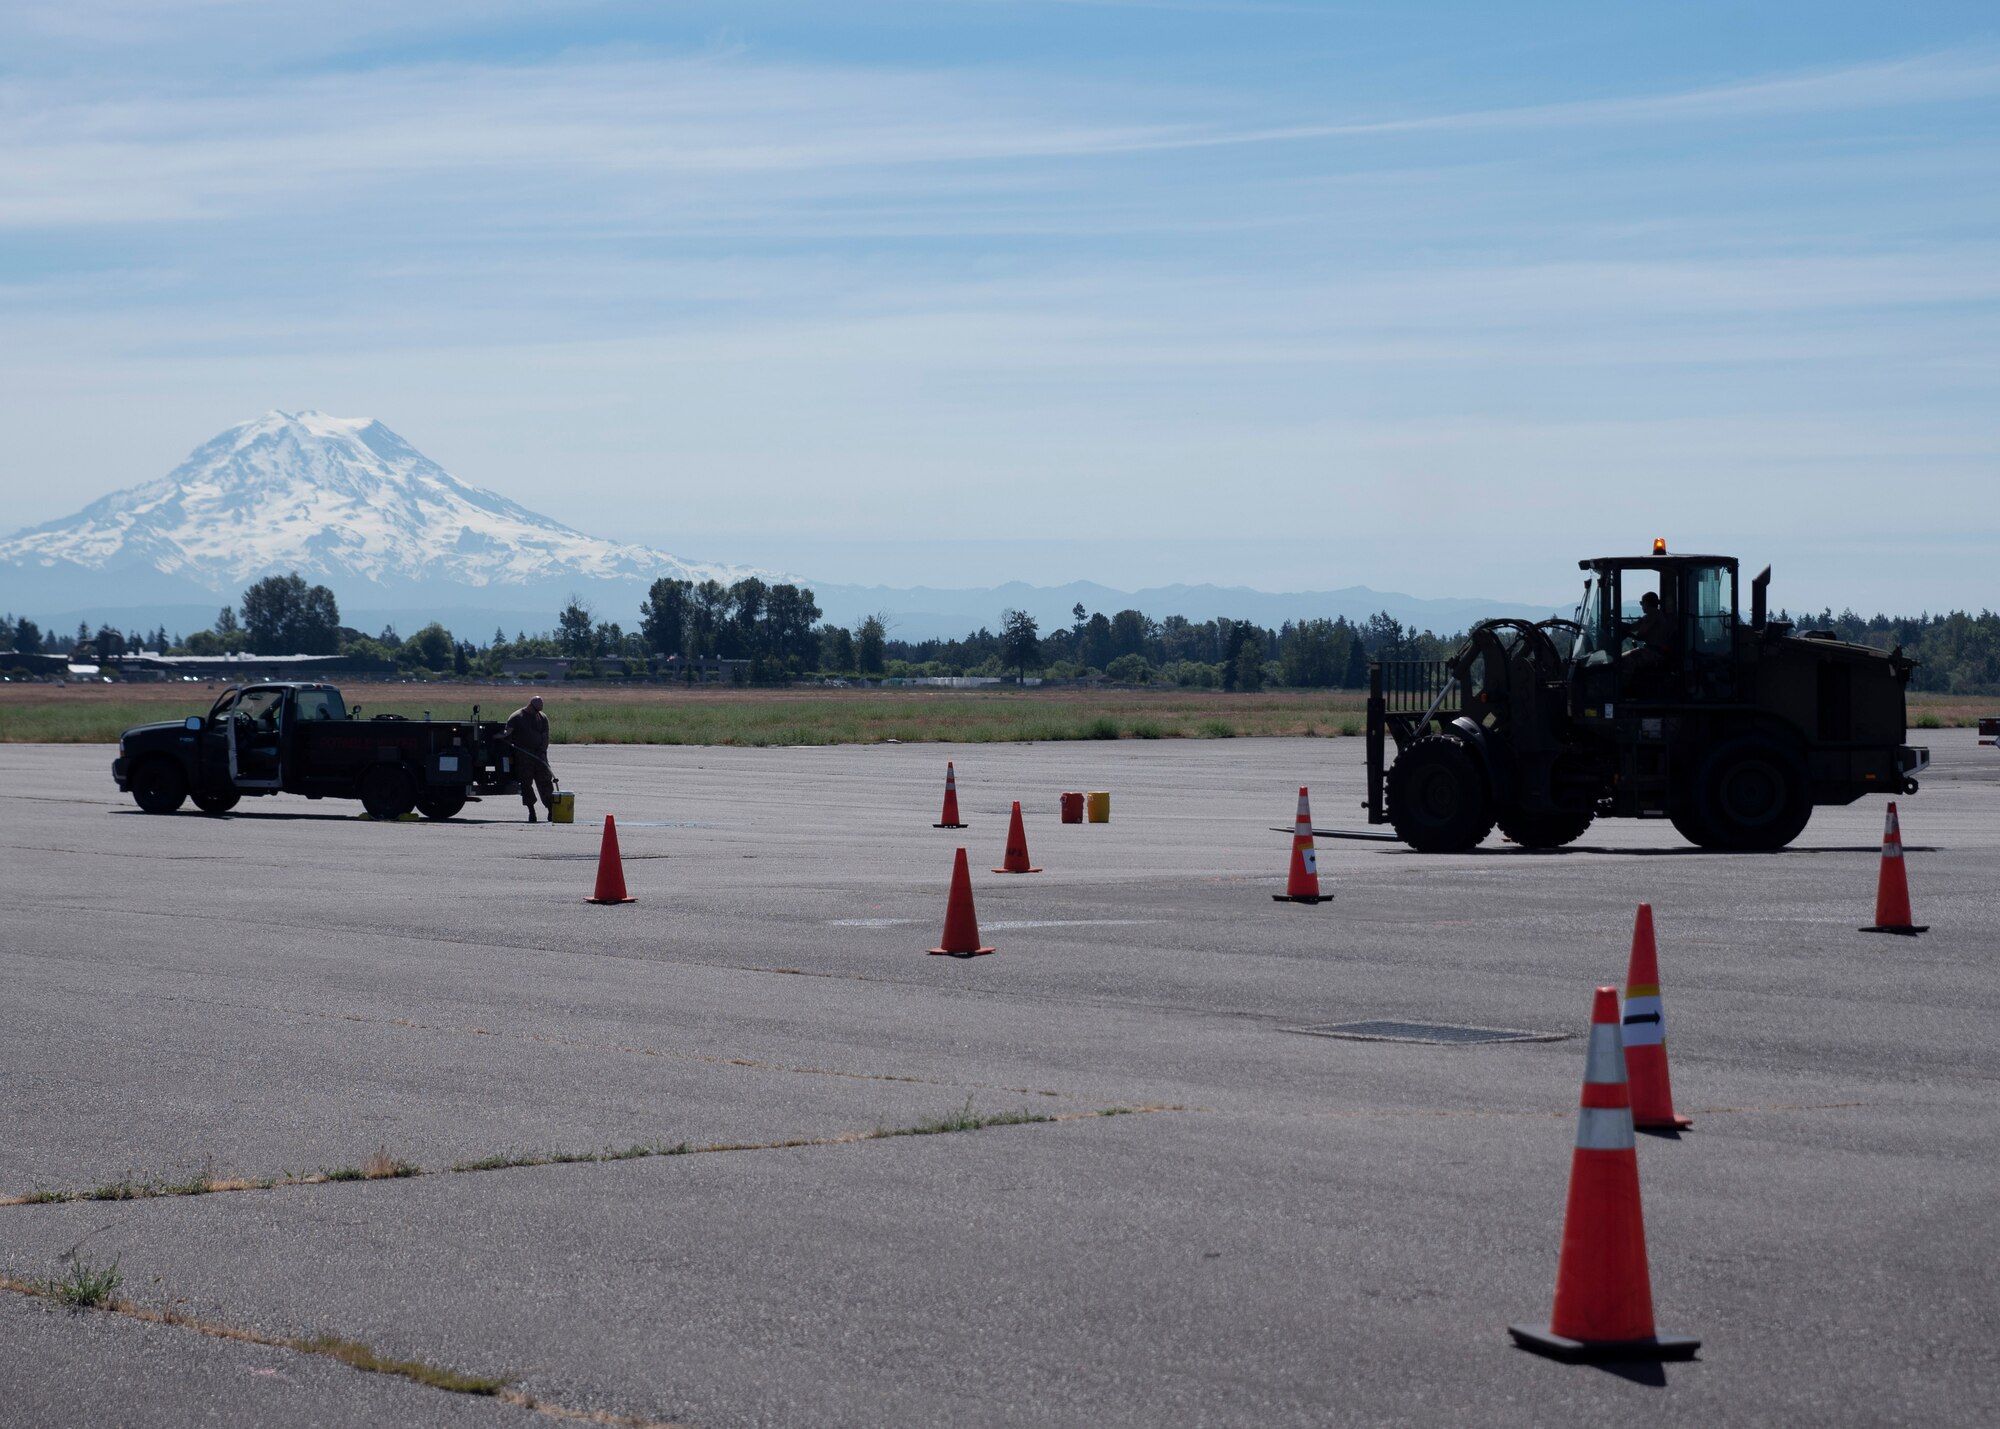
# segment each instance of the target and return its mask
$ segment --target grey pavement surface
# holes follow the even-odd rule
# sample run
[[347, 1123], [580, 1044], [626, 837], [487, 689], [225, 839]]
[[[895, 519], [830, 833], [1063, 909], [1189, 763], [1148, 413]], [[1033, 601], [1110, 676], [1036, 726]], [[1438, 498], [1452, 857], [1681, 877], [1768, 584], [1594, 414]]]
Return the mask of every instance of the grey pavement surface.
[[[1319, 841], [1329, 905], [1279, 905], [1296, 785], [1310, 783], [1319, 827], [1360, 827], [1358, 739], [782, 749], [559, 748], [584, 824], [526, 827], [517, 804], [486, 802], [448, 825], [362, 823], [347, 804], [257, 800], [229, 818], [142, 816], [114, 793], [106, 748], [0, 746], [13, 817], [0, 837], [0, 1194], [354, 1167], [381, 1150], [427, 1175], [170, 1198], [0, 1206], [0, 1274], [50, 1276], [66, 1251], [120, 1267], [131, 1300], [282, 1335], [341, 1334], [394, 1355], [512, 1379], [552, 1405], [706, 1426], [926, 1424], [1986, 1424], [2000, 1370], [2000, 1115], [1995, 1115], [2000, 757], [1963, 731], [1924, 731], [1938, 764], [1901, 808], [1921, 940], [1869, 937], [1883, 803], [1820, 811], [1793, 851], [1746, 857], [1692, 851], [1666, 825], [1603, 822], [1574, 851], [1423, 857], [1383, 843]], [[1660, 1326], [1705, 1338], [1699, 1361], [1660, 1369], [1561, 1367], [1510, 1348], [1503, 1325], [1548, 1314], [1591, 987], [1623, 980], [1634, 903], [1655, 905], [1676, 1097], [1695, 1129], [1638, 1148]], [[0, 1294], [0, 1423], [519, 1422], [536, 1416], [296, 1355]], [[1448, 1047], [1330, 1040], [1297, 1027], [1382, 1018], [1521, 1029], [1559, 1040]], [[934, 958], [953, 846], [968, 847], [987, 959]], [[453, 1174], [461, 1160], [648, 1143], [754, 1149]], [[920, 1138], [839, 1140], [961, 1111], [1029, 1110], [1066, 1120]], [[634, 906], [586, 906], [604, 811], [617, 814]], [[1010, 799], [1023, 800], [1038, 876], [996, 876]], [[1110, 789], [1110, 825], [1060, 826], [1059, 790]], [[949, 757], [970, 830], [932, 830]]]

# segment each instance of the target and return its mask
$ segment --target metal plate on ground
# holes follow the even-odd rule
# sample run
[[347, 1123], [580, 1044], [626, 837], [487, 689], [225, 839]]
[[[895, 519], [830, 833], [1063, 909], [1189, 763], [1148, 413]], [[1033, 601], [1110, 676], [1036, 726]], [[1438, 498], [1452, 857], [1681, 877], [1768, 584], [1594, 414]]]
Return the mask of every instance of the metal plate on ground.
[[1461, 1045], [1508, 1042], [1550, 1042], [1566, 1039], [1571, 1034], [1388, 1020], [1370, 1020], [1344, 1023], [1313, 1025], [1284, 1029], [1302, 1034], [1350, 1040], [1446, 1045]]

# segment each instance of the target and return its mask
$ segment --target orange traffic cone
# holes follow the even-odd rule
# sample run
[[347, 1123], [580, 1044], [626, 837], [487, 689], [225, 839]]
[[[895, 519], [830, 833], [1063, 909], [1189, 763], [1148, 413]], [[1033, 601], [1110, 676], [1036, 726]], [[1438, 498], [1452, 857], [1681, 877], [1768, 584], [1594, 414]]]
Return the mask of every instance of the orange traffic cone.
[[1596, 989], [1551, 1322], [1546, 1326], [1508, 1326], [1509, 1333], [1520, 1347], [1561, 1359], [1687, 1359], [1699, 1348], [1699, 1339], [1656, 1333], [1648, 1272], [1632, 1119], [1615, 987]]
[[945, 923], [940, 945], [929, 950], [930, 954], [969, 957], [994, 953], [992, 946], [982, 946], [974, 908], [966, 849], [961, 847], [956, 850]]
[[1693, 1125], [1690, 1118], [1677, 1114], [1673, 1107], [1651, 906], [1638, 904], [1623, 1007], [1621, 1032], [1629, 1081], [1634, 1127], [1652, 1130], [1680, 1130]]
[[962, 829], [968, 826], [960, 821], [955, 782], [955, 770], [952, 762], [948, 760], [941, 820], [932, 827], [942, 829]]
[[595, 904], [620, 904], [636, 902], [627, 893], [622, 871], [622, 862], [613, 815], [607, 814], [604, 822], [595, 892], [585, 901]]
[[1026, 844], [1020, 801], [1013, 801], [1006, 851], [1002, 867], [994, 869], [994, 873], [1040, 873], [1042, 869], [1031, 866]]
[[1314, 904], [1332, 900], [1334, 895], [1320, 893], [1307, 788], [1301, 785], [1299, 792], [1292, 853], [1289, 871], [1287, 893], [1273, 896], [1274, 901]]
[[1915, 936], [1928, 930], [1928, 925], [1914, 925], [1903, 859], [1903, 851], [1896, 803], [1892, 800], [1887, 807], [1875, 913], [1876, 923], [1859, 931]]

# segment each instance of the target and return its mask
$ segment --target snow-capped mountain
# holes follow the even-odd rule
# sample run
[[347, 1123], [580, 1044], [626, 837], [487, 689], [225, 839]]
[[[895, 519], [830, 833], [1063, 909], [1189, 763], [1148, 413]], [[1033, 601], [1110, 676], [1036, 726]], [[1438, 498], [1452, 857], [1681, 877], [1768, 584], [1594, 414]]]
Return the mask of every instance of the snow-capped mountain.
[[344, 601], [377, 590], [448, 586], [500, 595], [571, 585], [644, 583], [663, 576], [729, 582], [751, 573], [747, 569], [690, 562], [650, 548], [601, 540], [570, 529], [497, 494], [461, 482], [377, 420], [275, 411], [225, 430], [159, 480], [108, 495], [68, 517], [0, 539], [0, 568], [40, 585], [77, 586], [76, 578], [93, 575], [106, 585], [157, 587], [161, 582], [231, 597], [263, 575], [291, 571], [333, 585]]

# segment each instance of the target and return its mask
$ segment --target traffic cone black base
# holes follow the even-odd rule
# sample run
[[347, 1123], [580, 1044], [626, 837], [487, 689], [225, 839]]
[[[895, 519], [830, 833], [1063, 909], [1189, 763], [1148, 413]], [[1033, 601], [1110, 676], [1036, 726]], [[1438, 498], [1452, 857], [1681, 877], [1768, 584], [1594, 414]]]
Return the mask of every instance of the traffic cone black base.
[[1693, 1358], [1701, 1343], [1698, 1338], [1669, 1334], [1659, 1334], [1640, 1340], [1606, 1341], [1579, 1341], [1557, 1335], [1545, 1326], [1508, 1326], [1508, 1332], [1520, 1348], [1566, 1362], [1638, 1360], [1688, 1360]]
[[1327, 894], [1307, 895], [1273, 894], [1273, 901], [1313, 904], [1333, 901], [1335, 895]]
[[1859, 928], [1861, 932], [1907, 936], [1913, 937], [1929, 931], [1929, 925], [1891, 926], [1870, 925]]
[[936, 823], [931, 826], [935, 829], [963, 830], [970, 826], [965, 823]]

